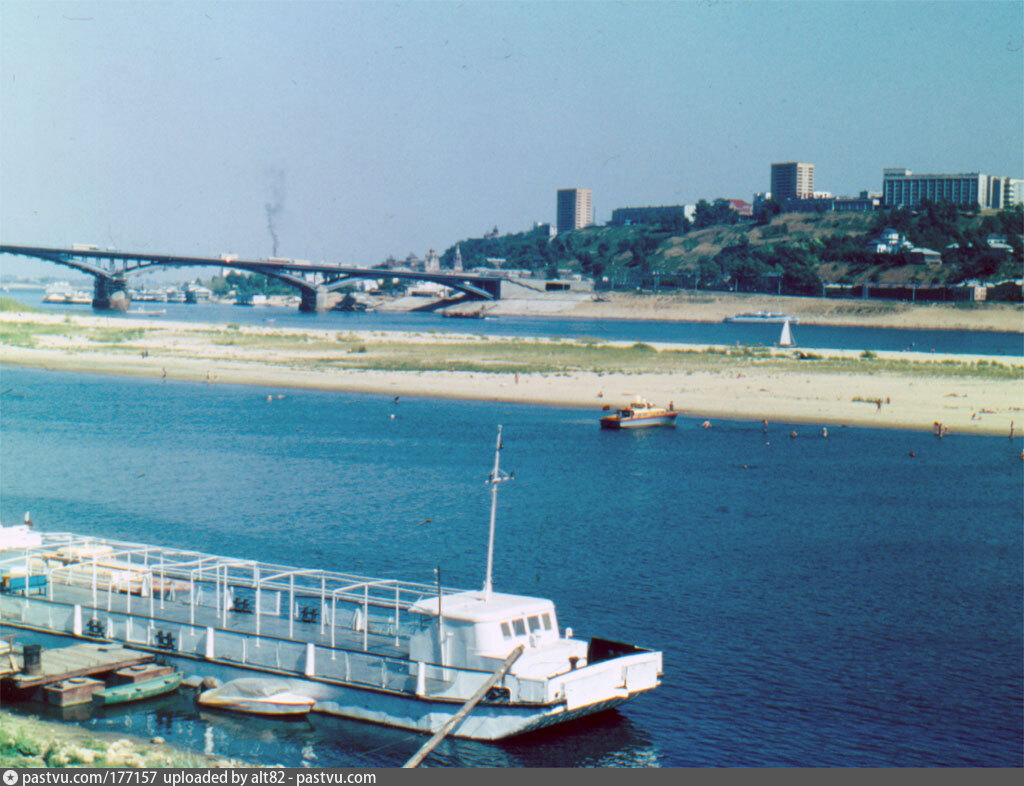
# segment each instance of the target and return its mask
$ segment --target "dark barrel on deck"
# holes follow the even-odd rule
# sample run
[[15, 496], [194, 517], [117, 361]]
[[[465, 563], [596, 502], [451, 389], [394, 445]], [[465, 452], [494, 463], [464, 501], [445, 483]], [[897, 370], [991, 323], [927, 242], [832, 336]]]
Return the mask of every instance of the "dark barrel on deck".
[[25, 644], [23, 648], [23, 673], [31, 675], [39, 674], [42, 672], [41, 657], [42, 648], [40, 644]]

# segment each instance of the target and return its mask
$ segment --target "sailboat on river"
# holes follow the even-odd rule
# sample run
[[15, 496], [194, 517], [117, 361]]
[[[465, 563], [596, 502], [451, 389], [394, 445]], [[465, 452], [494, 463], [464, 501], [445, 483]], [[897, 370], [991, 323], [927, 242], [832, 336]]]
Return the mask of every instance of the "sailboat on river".
[[498, 485], [511, 477], [500, 470], [501, 430], [499, 426], [491, 486], [491, 509], [485, 580], [481, 589], [469, 590], [281, 565], [67, 533], [33, 532], [33, 538], [0, 536], [0, 575], [22, 579], [4, 583], [0, 598], [0, 625], [76, 638], [113, 642], [152, 653], [187, 674], [217, 677], [222, 681], [245, 678], [287, 679], [290, 692], [309, 698], [315, 711], [430, 733], [459, 716], [453, 735], [491, 741], [575, 719], [625, 703], [660, 684], [663, 653], [603, 638], [576, 638], [571, 628], [562, 628], [551, 599], [497, 592], [491, 585]]

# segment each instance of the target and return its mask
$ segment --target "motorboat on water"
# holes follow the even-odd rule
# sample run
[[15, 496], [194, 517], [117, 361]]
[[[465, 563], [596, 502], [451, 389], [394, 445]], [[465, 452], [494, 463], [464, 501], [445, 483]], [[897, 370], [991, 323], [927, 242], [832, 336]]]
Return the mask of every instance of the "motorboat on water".
[[678, 413], [671, 404], [666, 408], [655, 406], [644, 398], [638, 397], [634, 402], [612, 414], [601, 417], [600, 422], [601, 428], [608, 429], [642, 428], [660, 426], [673, 426]]
[[725, 318], [723, 322], [732, 323], [776, 323], [781, 324], [788, 321], [792, 324], [799, 324], [799, 319], [791, 315], [778, 313], [770, 311], [758, 310], [760, 311], [741, 313]]
[[197, 703], [204, 707], [252, 714], [278, 716], [291, 716], [308, 714], [316, 703], [315, 699], [297, 692], [302, 690], [301, 683], [297, 688], [290, 680], [273, 678], [244, 678], [231, 681], [221, 686], [202, 692], [197, 699]]
[[492, 581], [498, 487], [512, 477], [500, 469], [501, 427], [490, 477], [491, 506], [485, 579], [480, 589], [458, 589], [436, 584], [296, 567], [76, 534], [33, 530], [39, 541], [0, 540], [0, 572], [25, 577], [0, 587], [0, 624], [28, 632], [117, 644], [150, 653], [187, 676], [213, 677], [225, 683], [240, 679], [286, 679], [291, 699], [280, 701], [281, 692], [271, 692], [260, 705], [253, 696], [246, 704], [276, 710], [311, 702], [314, 711], [432, 734], [446, 727], [453, 736], [482, 740], [496, 740], [575, 720], [628, 702], [661, 685], [663, 653], [617, 640], [575, 636], [571, 628], [561, 626], [553, 600], [495, 591]]

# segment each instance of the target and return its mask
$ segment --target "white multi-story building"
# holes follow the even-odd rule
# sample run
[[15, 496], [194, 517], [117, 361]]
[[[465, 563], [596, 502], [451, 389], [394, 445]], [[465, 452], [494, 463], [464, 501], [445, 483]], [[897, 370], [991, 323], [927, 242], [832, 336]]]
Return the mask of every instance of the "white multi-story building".
[[978, 206], [983, 209], [1001, 209], [1022, 203], [1021, 180], [1014, 178], [988, 175], [982, 173], [932, 174], [916, 175], [904, 168], [888, 168], [883, 170], [883, 206], [888, 208], [901, 207], [915, 207], [926, 199], [933, 202], [944, 201], [963, 206]]

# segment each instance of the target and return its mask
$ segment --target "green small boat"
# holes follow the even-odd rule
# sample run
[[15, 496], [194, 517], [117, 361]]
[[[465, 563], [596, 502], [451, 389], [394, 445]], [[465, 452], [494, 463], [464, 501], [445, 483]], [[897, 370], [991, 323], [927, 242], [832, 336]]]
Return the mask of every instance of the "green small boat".
[[183, 676], [182, 672], [175, 672], [171, 674], [137, 682], [113, 686], [97, 692], [92, 695], [92, 701], [94, 705], [103, 706], [118, 704], [150, 698], [172, 692], [180, 686]]

